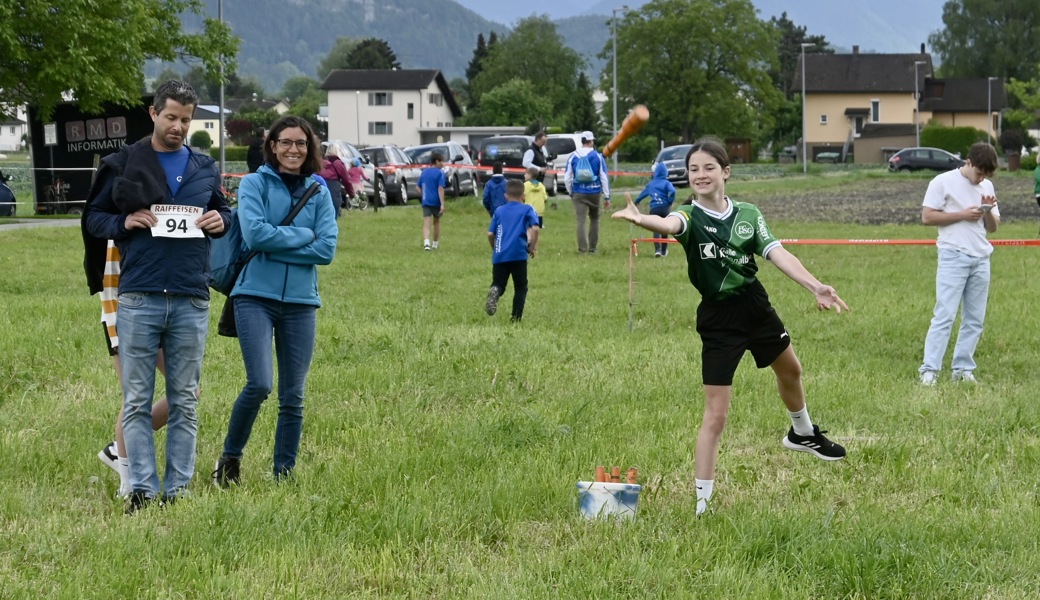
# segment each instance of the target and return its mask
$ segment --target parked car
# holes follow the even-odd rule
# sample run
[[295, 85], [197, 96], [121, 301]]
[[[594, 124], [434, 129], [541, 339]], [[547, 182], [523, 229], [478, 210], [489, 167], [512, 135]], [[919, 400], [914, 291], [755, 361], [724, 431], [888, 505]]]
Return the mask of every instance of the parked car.
[[445, 160], [444, 171], [447, 183], [446, 194], [453, 197], [458, 197], [462, 195], [476, 194], [477, 188], [477, 177], [473, 168], [474, 164], [469, 154], [456, 142], [449, 141], [439, 143], [427, 144], [405, 148], [404, 151], [414, 165], [429, 165], [431, 155], [435, 152], [439, 153]]
[[0, 216], [9, 217], [14, 217], [16, 214], [16, 200], [15, 195], [11, 189], [6, 183], [12, 179], [13, 176], [0, 174]]
[[353, 159], [360, 159], [367, 179], [363, 184], [364, 191], [370, 202], [380, 207], [387, 205], [387, 194], [385, 188], [378, 186], [378, 192], [375, 184], [376, 178], [375, 169], [366, 156], [361, 153], [355, 146], [347, 142], [339, 140], [332, 140], [322, 143], [323, 153], [330, 146], [335, 146], [337, 154], [343, 162], [349, 166]]
[[922, 169], [927, 169], [939, 171], [945, 171], [954, 169], [964, 165], [965, 161], [958, 156], [941, 149], [925, 147], [912, 147], [902, 149], [890, 158], [888, 162], [888, 169], [893, 172], [900, 171], [914, 171]]
[[[478, 153], [478, 163], [482, 168], [479, 174], [480, 181], [485, 184], [492, 176], [492, 169], [496, 163], [502, 163], [506, 169], [515, 169], [503, 173], [507, 179], [514, 179], [523, 180], [523, 156], [534, 141], [534, 137], [526, 135], [508, 135], [506, 136], [494, 136], [481, 140]], [[555, 173], [548, 173], [543, 183], [546, 187], [548, 195], [555, 196], [559, 185], [563, 183], [563, 178]], [[553, 169], [552, 160], [555, 156], [546, 151], [548, 144], [543, 149], [549, 169]]]
[[[558, 134], [550, 134], [545, 147], [549, 155], [554, 157], [551, 162], [552, 169], [558, 172], [555, 176], [555, 183], [557, 191], [566, 191], [564, 180], [567, 163], [575, 150], [581, 146], [581, 137], [580, 133], [562, 133]], [[546, 179], [551, 179], [548, 175]]]
[[680, 187], [689, 185], [686, 161], [686, 156], [692, 146], [691, 144], [682, 144], [663, 148], [652, 162], [650, 169], [652, 173], [658, 163], [664, 163], [668, 171], [667, 180], [673, 183], [673, 185]]
[[420, 198], [420, 191], [417, 185], [421, 169], [411, 162], [409, 158], [402, 149], [391, 145], [362, 148], [360, 151], [376, 169], [376, 176], [391, 202], [398, 204], [406, 204], [409, 198]]

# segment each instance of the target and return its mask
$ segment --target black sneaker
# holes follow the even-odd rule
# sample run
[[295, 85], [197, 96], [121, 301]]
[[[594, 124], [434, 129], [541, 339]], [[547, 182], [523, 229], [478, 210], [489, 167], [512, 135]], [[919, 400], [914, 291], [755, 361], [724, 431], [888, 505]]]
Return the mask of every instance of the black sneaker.
[[825, 432], [820, 430], [818, 425], [813, 425], [813, 436], [801, 436], [796, 434], [792, 427], [782, 441], [787, 448], [797, 451], [810, 453], [821, 459], [829, 461], [840, 460], [846, 456], [846, 450], [840, 445], [832, 442], [823, 435]]
[[117, 473], [119, 473], [118, 458], [116, 451], [116, 442], [113, 441], [104, 447], [97, 455], [99, 460]]
[[495, 314], [497, 310], [497, 306], [501, 291], [495, 286], [491, 286], [488, 293], [486, 304], [486, 311], [489, 316], [491, 316]]
[[154, 501], [154, 499], [147, 496], [145, 492], [134, 490], [127, 499], [124, 510], [124, 514], [128, 515], [132, 515], [143, 509]]
[[212, 476], [213, 483], [217, 488], [226, 489], [233, 483], [237, 485], [240, 484], [240, 459], [228, 457], [222, 455], [216, 463]]

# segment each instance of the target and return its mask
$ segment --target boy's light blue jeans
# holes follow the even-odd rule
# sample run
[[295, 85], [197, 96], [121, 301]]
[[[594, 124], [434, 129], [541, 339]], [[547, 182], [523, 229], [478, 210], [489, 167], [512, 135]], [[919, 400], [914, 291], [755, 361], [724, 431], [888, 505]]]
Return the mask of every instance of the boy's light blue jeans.
[[117, 321], [124, 401], [123, 429], [129, 463], [130, 482], [133, 490], [153, 499], [160, 493], [151, 413], [154, 393], [157, 355], [161, 345], [165, 356], [166, 378], [166, 395], [169, 405], [166, 445], [166, 461], [163, 496], [179, 496], [195, 473], [197, 422], [195, 392], [199, 384], [208, 329], [209, 299], [156, 293], [124, 293], [119, 296]]
[[933, 317], [925, 340], [924, 361], [918, 372], [940, 372], [958, 308], [961, 307], [961, 322], [953, 355], [952, 366], [953, 372], [972, 372], [976, 367], [973, 355], [983, 330], [983, 323], [986, 311], [990, 278], [990, 257], [973, 257], [952, 249], [939, 249], [936, 279], [936, 303]]

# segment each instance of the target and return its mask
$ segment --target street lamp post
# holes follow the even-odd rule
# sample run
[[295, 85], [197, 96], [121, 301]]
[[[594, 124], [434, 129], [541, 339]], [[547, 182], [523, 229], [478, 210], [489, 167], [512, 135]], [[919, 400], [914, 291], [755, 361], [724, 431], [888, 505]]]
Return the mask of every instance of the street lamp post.
[[805, 49], [808, 47], [814, 47], [815, 43], [806, 43], [804, 42], [800, 44], [801, 48], [802, 78], [801, 76], [802, 90], [802, 152], [803, 174], [807, 174], [807, 120], [806, 97], [806, 78]]
[[927, 61], [915, 61], [914, 64], [915, 99], [914, 116], [915, 122], [916, 146], [920, 148], [920, 122], [919, 111], [920, 103], [919, 96], [918, 69], [919, 65], [927, 64]]
[[989, 138], [987, 141], [993, 140], [992, 121], [992, 82], [1000, 78], [995, 77], [988, 77], [987, 80], [987, 134]]
[[[224, 76], [224, 58], [221, 54], [219, 58], [220, 62], [220, 82], [218, 104], [218, 126], [219, 156], [219, 167], [221, 174], [226, 173], [225, 166], [225, 142], [224, 138], [225, 124], [225, 119], [224, 108], [225, 100], [224, 95], [225, 91]], [[218, 21], [223, 25], [223, 0], [219, 0], [218, 5]]]
[[356, 122], [357, 142], [359, 146], [361, 145], [360, 128], [359, 114], [360, 96], [360, 90], [355, 90], [356, 97], [356, 101], [355, 105], [356, 111]]
[[[613, 108], [612, 135], [618, 134], [618, 96], [617, 73], [617, 16], [619, 12], [624, 12], [628, 10], [627, 5], [617, 8], [613, 8], [611, 21], [612, 31], [612, 50], [613, 64], [612, 68]], [[616, 173], [618, 169], [618, 155], [616, 151], [613, 155], [613, 169]]]

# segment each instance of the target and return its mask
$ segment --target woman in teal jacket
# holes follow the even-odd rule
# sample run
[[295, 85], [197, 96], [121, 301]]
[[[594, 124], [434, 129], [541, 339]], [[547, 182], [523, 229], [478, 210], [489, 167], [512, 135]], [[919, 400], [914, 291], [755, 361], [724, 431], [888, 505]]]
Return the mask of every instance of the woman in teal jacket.
[[256, 173], [245, 176], [240, 186], [238, 216], [244, 241], [250, 249], [261, 251], [243, 270], [228, 300], [234, 302], [236, 324], [246, 372], [246, 383], [233, 406], [222, 453], [212, 476], [218, 488], [240, 482], [240, 462], [261, 405], [273, 388], [273, 350], [277, 352], [279, 409], [274, 442], [274, 474], [277, 479], [290, 475], [294, 469], [302, 431], [304, 388], [315, 344], [317, 309], [320, 305], [316, 266], [329, 264], [334, 257], [338, 236], [333, 200], [326, 186], [321, 188], [288, 226], [279, 225], [315, 179], [311, 176], [323, 166], [319, 142], [307, 120], [287, 115], [271, 125], [264, 147], [266, 162]]

